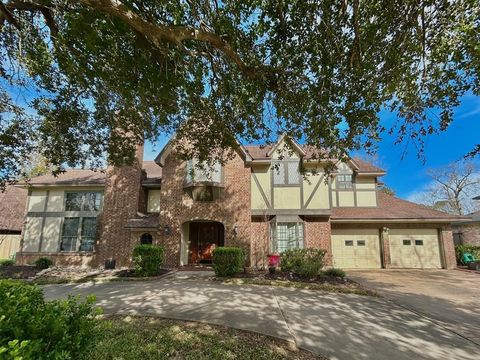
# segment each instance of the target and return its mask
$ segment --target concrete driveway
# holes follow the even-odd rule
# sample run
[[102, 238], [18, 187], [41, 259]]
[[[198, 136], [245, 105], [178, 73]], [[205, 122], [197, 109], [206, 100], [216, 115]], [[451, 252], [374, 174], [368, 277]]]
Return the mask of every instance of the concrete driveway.
[[378, 292], [398, 304], [429, 318], [468, 339], [480, 345], [480, 274], [457, 270], [376, 270], [374, 271], [349, 271], [348, 274], [350, 278]]
[[144, 282], [119, 282], [96, 284], [47, 285], [44, 289], [47, 299], [62, 298], [70, 294], [88, 295], [96, 293], [99, 306], [103, 307], [106, 313], [149, 315], [227, 325], [236, 328], [258, 332], [296, 342], [298, 346], [333, 359], [437, 359], [479, 359], [480, 348], [468, 340], [407, 309], [381, 298], [262, 286], [228, 285], [208, 280], [208, 273], [196, 274], [179, 272], [160, 280]]

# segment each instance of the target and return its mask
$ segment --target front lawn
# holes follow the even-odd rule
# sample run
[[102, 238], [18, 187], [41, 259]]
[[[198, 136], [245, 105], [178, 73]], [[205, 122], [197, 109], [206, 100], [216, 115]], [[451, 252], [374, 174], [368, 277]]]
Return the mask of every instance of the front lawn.
[[296, 349], [292, 343], [253, 333], [220, 326], [150, 317], [128, 317], [116, 316], [107, 318], [99, 323], [101, 335], [86, 355], [85, 359], [93, 360], [116, 359], [140, 359], [144, 360], [155, 359], [220, 359], [326, 359], [306, 351]]

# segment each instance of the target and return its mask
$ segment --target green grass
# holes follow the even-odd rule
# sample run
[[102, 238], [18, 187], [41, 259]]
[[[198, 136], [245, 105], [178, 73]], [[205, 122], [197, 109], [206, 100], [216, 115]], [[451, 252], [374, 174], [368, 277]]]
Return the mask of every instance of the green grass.
[[179, 359], [204, 360], [245, 359], [326, 359], [303, 350], [297, 350], [292, 343], [249, 332], [232, 329], [227, 327], [149, 317], [126, 317], [116, 316], [101, 321], [99, 326], [101, 335], [84, 358], [91, 360], [118, 359], [127, 360], [140, 359], [144, 360], [155, 359]]
[[358, 285], [339, 285], [324, 283], [314, 283], [294, 281], [247, 278], [230, 278], [222, 281], [223, 283], [241, 285], [255, 285], [274, 286], [313, 290], [318, 290], [328, 292], [338, 293], [355, 294], [365, 296], [371, 296], [380, 297], [376, 292], [363, 288]]

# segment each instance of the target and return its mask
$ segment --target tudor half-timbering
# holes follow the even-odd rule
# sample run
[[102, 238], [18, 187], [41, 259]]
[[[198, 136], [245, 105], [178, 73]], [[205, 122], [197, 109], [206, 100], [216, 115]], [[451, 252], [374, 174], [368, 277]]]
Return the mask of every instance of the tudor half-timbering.
[[164, 245], [166, 254], [166, 265], [171, 267], [210, 262], [213, 249], [219, 246], [241, 246], [247, 251], [249, 266], [266, 267], [266, 255], [292, 248], [316, 247], [327, 250], [327, 265], [346, 268], [380, 268], [385, 267], [450, 268], [456, 265], [450, 223], [458, 218], [384, 194], [378, 190], [378, 178], [386, 174], [383, 170], [356, 158], [336, 163], [336, 171], [327, 175], [324, 170], [326, 163], [317, 160], [318, 150], [289, 141], [283, 136], [272, 146], [239, 146], [234, 156], [223, 164], [199, 167], [196, 159], [182, 161], [176, 151], [174, 138], [169, 142], [154, 161], [143, 161], [143, 147], [138, 147], [136, 163], [131, 166], [107, 168], [103, 173], [84, 170], [69, 170], [58, 177], [44, 176], [31, 180], [21, 251], [17, 256], [17, 262], [29, 263], [39, 256], [49, 256], [59, 264], [71, 265], [100, 266], [108, 259], [115, 259], [117, 266], [129, 265], [133, 248], [138, 242]]

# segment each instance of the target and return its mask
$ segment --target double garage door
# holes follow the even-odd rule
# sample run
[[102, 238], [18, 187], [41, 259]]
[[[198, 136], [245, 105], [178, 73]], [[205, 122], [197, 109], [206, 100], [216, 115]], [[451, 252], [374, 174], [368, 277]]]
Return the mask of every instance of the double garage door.
[[[438, 234], [436, 229], [390, 229], [389, 234], [390, 252], [391, 266], [399, 268], [441, 268], [440, 251], [439, 247]], [[333, 264], [335, 267], [346, 268], [373, 269], [382, 267], [381, 246], [379, 229], [332, 229], [332, 248]]]

